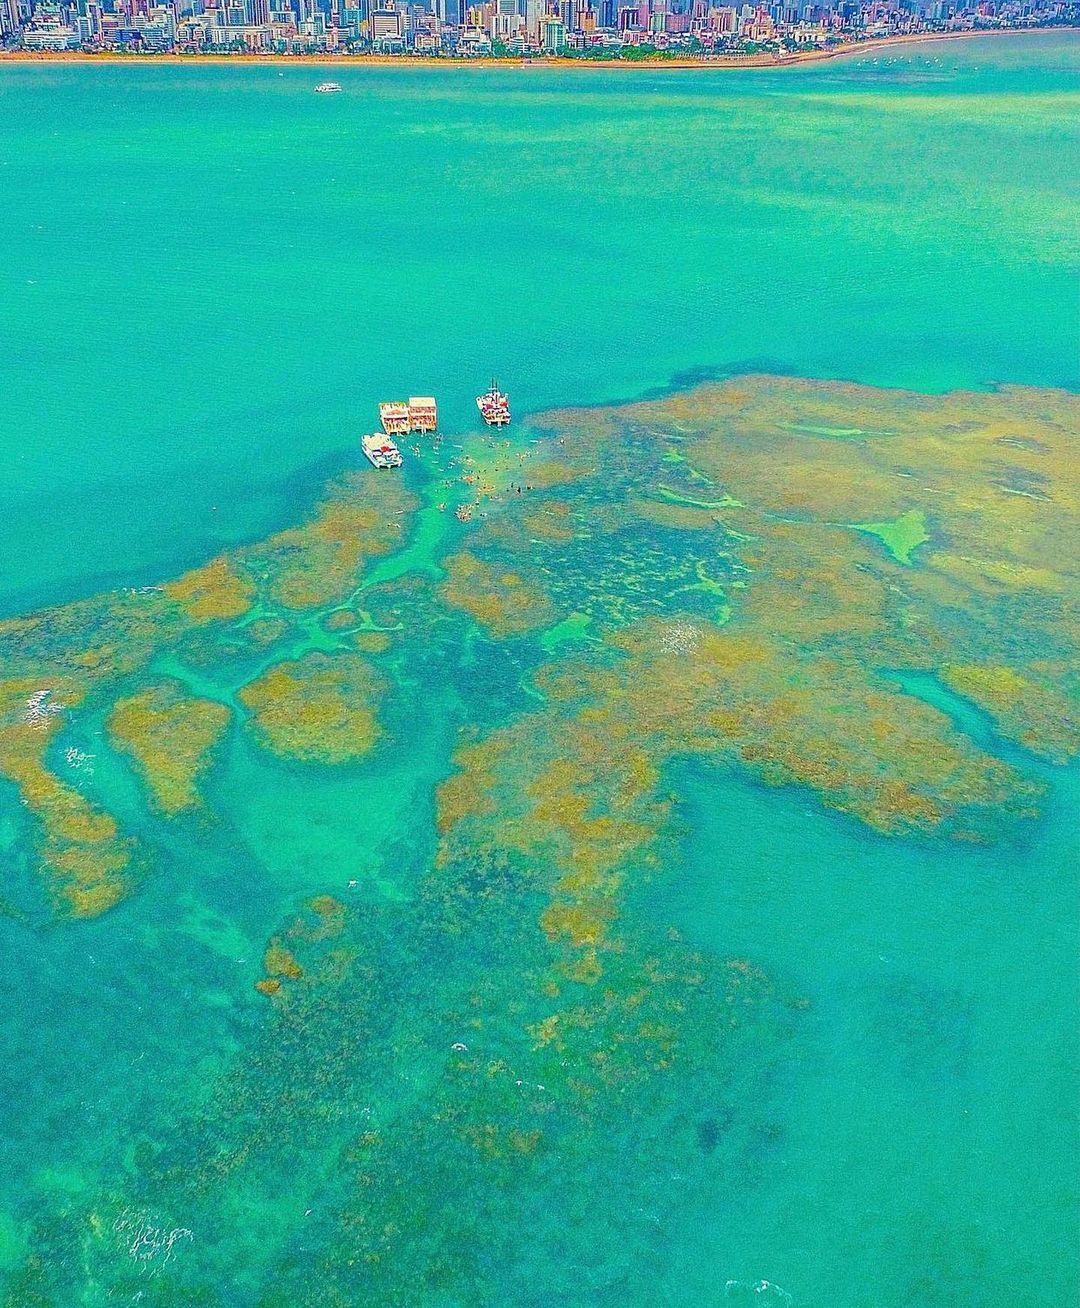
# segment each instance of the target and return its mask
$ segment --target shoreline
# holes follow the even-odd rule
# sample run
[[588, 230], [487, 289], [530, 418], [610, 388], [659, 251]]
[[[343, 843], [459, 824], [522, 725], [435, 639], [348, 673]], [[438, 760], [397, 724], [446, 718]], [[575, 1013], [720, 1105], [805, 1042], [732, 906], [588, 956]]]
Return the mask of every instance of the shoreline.
[[264, 65], [310, 65], [328, 67], [378, 68], [411, 67], [440, 68], [458, 67], [496, 69], [521, 68], [561, 69], [668, 70], [728, 71], [803, 66], [872, 51], [942, 41], [964, 40], [982, 37], [1012, 37], [1036, 34], [1080, 32], [1080, 28], [1044, 26], [1038, 27], [902, 34], [846, 43], [834, 48], [781, 55], [770, 54], [701, 58], [591, 60], [582, 58], [545, 56], [462, 58], [452, 56], [307, 54], [138, 54], [94, 53], [79, 51], [20, 51], [0, 52], [0, 65], [104, 64], [221, 65], [259, 66]]

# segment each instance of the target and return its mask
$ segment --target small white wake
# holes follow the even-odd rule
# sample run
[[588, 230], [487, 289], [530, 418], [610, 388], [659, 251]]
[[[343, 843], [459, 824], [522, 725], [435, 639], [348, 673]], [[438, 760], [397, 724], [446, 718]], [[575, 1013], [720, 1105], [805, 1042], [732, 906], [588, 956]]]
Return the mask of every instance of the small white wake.
[[751, 1305], [755, 1308], [790, 1308], [794, 1301], [792, 1295], [774, 1283], [764, 1279], [754, 1282], [747, 1282], [736, 1280], [728, 1280], [725, 1284], [725, 1299], [737, 1304]]

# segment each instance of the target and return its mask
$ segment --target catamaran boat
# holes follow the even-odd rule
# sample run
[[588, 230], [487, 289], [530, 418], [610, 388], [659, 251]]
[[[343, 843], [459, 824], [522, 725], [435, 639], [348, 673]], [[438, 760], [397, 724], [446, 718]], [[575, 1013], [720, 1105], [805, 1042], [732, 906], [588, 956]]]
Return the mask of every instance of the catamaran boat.
[[490, 426], [503, 426], [510, 424], [510, 412], [508, 396], [500, 391], [493, 377], [489, 391], [475, 398], [477, 405], [485, 422]]
[[376, 469], [384, 469], [400, 467], [402, 463], [402, 457], [396, 444], [387, 436], [379, 434], [369, 434], [361, 437], [361, 447], [364, 454]]

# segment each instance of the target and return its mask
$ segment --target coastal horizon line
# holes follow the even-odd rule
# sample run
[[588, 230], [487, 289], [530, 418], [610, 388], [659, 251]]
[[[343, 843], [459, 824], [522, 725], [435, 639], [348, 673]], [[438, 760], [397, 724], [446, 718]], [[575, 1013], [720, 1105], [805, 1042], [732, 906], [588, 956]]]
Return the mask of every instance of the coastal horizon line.
[[725, 71], [803, 66], [881, 49], [971, 38], [1080, 33], [1078, 26], [1043, 25], [1021, 28], [999, 28], [899, 34], [846, 43], [830, 50], [813, 50], [782, 55], [768, 53], [709, 57], [587, 59], [570, 56], [545, 55], [465, 57], [402, 54], [236, 53], [99, 53], [91, 51], [0, 51], [0, 64], [161, 64], [173, 66], [230, 64], [243, 66], [277, 64], [331, 66], [338, 67], [511, 68], [654, 70], [714, 70]]

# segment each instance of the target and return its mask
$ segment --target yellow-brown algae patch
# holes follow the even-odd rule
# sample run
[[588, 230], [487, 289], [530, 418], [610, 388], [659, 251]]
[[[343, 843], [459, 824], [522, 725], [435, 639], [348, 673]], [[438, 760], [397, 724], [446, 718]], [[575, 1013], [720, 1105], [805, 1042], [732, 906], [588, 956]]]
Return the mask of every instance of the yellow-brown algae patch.
[[657, 657], [637, 658], [607, 673], [607, 702], [629, 716], [635, 730], [685, 742], [683, 748], [735, 757], [771, 784], [799, 783], [818, 789], [827, 805], [840, 808], [887, 832], [936, 825], [969, 809], [980, 809], [989, 822], [1001, 808], [1017, 811], [1040, 791], [999, 760], [980, 751], [939, 711], [884, 684], [858, 665], [805, 658], [786, 644], [766, 648], [759, 660], [725, 658], [726, 633], [705, 628], [675, 658], [663, 648], [663, 623], [649, 623], [626, 635], [621, 643], [631, 647], [645, 635]]
[[92, 856], [86, 848], [78, 852], [79, 857], [68, 867], [69, 876], [56, 887], [61, 906], [74, 919], [88, 919], [100, 916], [117, 905], [128, 894], [128, 886], [122, 875], [129, 861], [119, 851], [108, 857]]
[[1080, 752], [1080, 711], [1075, 685], [1071, 694], [1054, 683], [1068, 683], [1069, 671], [1061, 666], [1024, 667], [1025, 675], [1006, 665], [949, 665], [942, 669], [942, 679], [953, 689], [989, 712], [1002, 734], [1057, 763], [1064, 764]]
[[436, 794], [437, 806], [436, 826], [440, 835], [444, 835], [467, 817], [491, 816], [497, 811], [493, 794], [496, 784], [495, 768], [503, 749], [503, 742], [496, 736], [483, 741], [464, 746], [457, 751], [453, 759], [459, 770], [453, 773], [438, 786]]
[[556, 459], [544, 459], [542, 460], [529, 460], [523, 467], [521, 474], [529, 488], [534, 489], [551, 488], [570, 484], [587, 475], [587, 470]]
[[391, 637], [387, 633], [376, 631], [358, 632], [351, 639], [352, 646], [365, 653], [377, 654], [386, 652], [392, 645]]
[[590, 947], [589, 953], [595, 965], [596, 961], [595, 947], [605, 942], [608, 923], [614, 915], [614, 905], [608, 900], [597, 900], [591, 903], [572, 903], [556, 900], [547, 907], [541, 917], [541, 925], [550, 938], [567, 937], [575, 949]]
[[344, 904], [331, 895], [320, 895], [310, 901], [309, 907], [316, 916], [316, 926], [307, 933], [307, 938], [314, 940], [333, 938], [341, 934], [344, 928], [346, 911]]
[[41, 871], [53, 902], [61, 912], [80, 917], [96, 916], [112, 907], [128, 891], [134, 844], [121, 836], [114, 818], [91, 804], [80, 792], [65, 784], [44, 764], [47, 746], [61, 725], [63, 709], [77, 703], [84, 691], [73, 683], [61, 683], [50, 689], [28, 679], [13, 679], [0, 683], [0, 772], [18, 787], [22, 801], [40, 822]]
[[440, 867], [452, 866], [461, 859], [471, 866], [477, 849], [497, 848], [507, 857], [524, 860], [537, 889], [548, 898], [538, 924], [555, 950], [550, 980], [595, 985], [604, 971], [601, 953], [620, 948], [612, 929], [618, 910], [617, 894], [627, 868], [637, 862], [644, 865], [668, 810], [651, 793], [658, 773], [637, 751], [578, 717], [544, 713], [526, 717], [480, 742], [463, 747], [454, 757], [461, 771], [443, 783], [439, 793]]
[[935, 551], [931, 566], [960, 582], [962, 586], [974, 589], [986, 595], [997, 596], [1004, 590], [1056, 593], [1061, 589], [1062, 576], [1048, 567], [1033, 567], [1021, 562], [996, 558], [979, 558], [962, 556], [946, 551]]
[[239, 572], [233, 559], [224, 555], [165, 584], [162, 588], [165, 597], [182, 608], [188, 616], [199, 623], [237, 618], [247, 612], [254, 596], [254, 584], [248, 577]]
[[540, 678], [555, 704], [562, 684], [580, 707], [569, 715], [564, 707], [529, 716], [455, 756], [464, 771], [441, 788], [442, 863], [452, 861], [452, 850], [497, 844], [543, 870], [549, 901], [539, 923], [552, 943], [573, 951], [560, 965], [564, 979], [577, 979], [574, 957], [593, 950], [582, 980], [603, 966], [602, 952], [618, 943], [611, 933], [620, 887], [629, 867], [646, 868], [667, 810], [655, 792], [661, 763], [679, 753], [702, 753], [746, 767], [770, 784], [801, 784], [818, 791], [823, 801], [887, 833], [947, 825], [959, 834], [996, 821], [1000, 808], [1022, 814], [1039, 791], [1002, 762], [981, 752], [937, 710], [873, 678], [862, 665], [801, 657], [797, 648], [737, 630], [721, 630], [683, 618], [673, 638], [670, 622], [643, 622], [610, 640], [627, 655], [621, 662], [584, 665]]
[[522, 526], [530, 536], [549, 542], [560, 543], [574, 539], [576, 532], [574, 525], [570, 520], [571, 504], [563, 500], [551, 499], [542, 502], [540, 506], [525, 514], [522, 519]]
[[289, 623], [283, 619], [274, 617], [265, 617], [249, 623], [243, 629], [245, 638], [252, 644], [262, 648], [272, 645], [283, 637], [289, 629]]
[[370, 559], [386, 553], [402, 539], [402, 516], [414, 508], [416, 501], [397, 478], [364, 477], [357, 474], [329, 487], [328, 497], [318, 505], [312, 521], [279, 533], [244, 553], [255, 570], [269, 574], [269, 597], [286, 608], [297, 609], [315, 607], [345, 596], [360, 583], [365, 565]]
[[303, 976], [303, 969], [289, 950], [284, 947], [278, 937], [273, 937], [269, 943], [264, 955], [263, 966], [268, 976], [274, 978], [297, 979]]
[[251, 711], [250, 727], [261, 744], [278, 755], [307, 762], [340, 764], [358, 760], [370, 752], [381, 735], [375, 708], [386, 687], [383, 679], [361, 656], [349, 653], [330, 656], [315, 652], [300, 660], [278, 664], [239, 692], [240, 701]]
[[169, 681], [158, 684], [116, 704], [106, 721], [109, 735], [115, 747], [133, 759], [158, 809], [169, 817], [199, 804], [198, 780], [211, 763], [214, 748], [228, 726], [230, 715], [228, 708], [216, 702], [187, 696], [179, 683]]
[[340, 609], [332, 612], [323, 619], [323, 625], [327, 631], [336, 632], [355, 627], [360, 620], [357, 614], [348, 609]]
[[[120, 836], [113, 823], [111, 832], [99, 830], [95, 838], [79, 841], [47, 836], [42, 851], [44, 868], [51, 896], [58, 909], [76, 917], [94, 917], [110, 909], [128, 893], [132, 885], [131, 873], [136, 849], [134, 841]], [[85, 812], [95, 827], [98, 814], [85, 805]]]
[[[1080, 421], [1080, 401], [1068, 393], [1012, 387], [989, 393], [957, 393], [935, 396], [802, 379], [750, 376], [610, 412], [611, 422], [640, 423], [660, 431], [675, 424], [683, 431], [686, 456], [731, 494], [761, 512], [825, 522], [885, 521], [932, 507], [947, 514], [964, 539], [995, 545], [978, 556], [1009, 552], [1037, 542], [1040, 548], [1027, 561], [1037, 567], [1053, 537], [1053, 519], [1077, 511], [1077, 488], [1070, 467], [1071, 436]], [[1005, 540], [995, 529], [1001, 517], [1025, 524], [1024, 539]], [[577, 424], [571, 423], [567, 436], [577, 435]]]
[[667, 1071], [688, 1057], [694, 1058], [694, 1022], [687, 1018], [688, 1007], [700, 998], [709, 1004], [710, 1021], [716, 1022], [718, 1002], [728, 1020], [723, 1025], [736, 1026], [758, 1017], [771, 997], [771, 988], [761, 974], [740, 993], [746, 978], [739, 976], [733, 995], [730, 983], [706, 997], [702, 990], [705, 979], [701, 958], [678, 946], [666, 950], [664, 967], [657, 958], [627, 955], [616, 957], [603, 984], [574, 990], [576, 1000], [527, 1027], [535, 1051], [545, 1066], [545, 1077], [560, 1076], [574, 1097], [590, 1099], [606, 1087], [626, 1087]]
[[314, 944], [337, 938], [343, 933], [346, 921], [346, 907], [331, 895], [320, 895], [309, 901], [304, 912], [299, 913], [283, 934], [293, 944]]
[[636, 517], [659, 527], [676, 530], [715, 530], [717, 525], [713, 513], [701, 508], [631, 495], [624, 507]]
[[[772, 780], [799, 774], [872, 824], [888, 830], [950, 822], [959, 834], [963, 785], [943, 799], [930, 779], [917, 777], [914, 758], [932, 762], [918, 740], [949, 730], [918, 707], [902, 722], [913, 700], [885, 687], [874, 667], [920, 670], [1014, 666], [1027, 688], [962, 675], [973, 699], [994, 713], [1002, 732], [1055, 760], [1074, 751], [1076, 715], [1065, 671], [1080, 642], [1080, 552], [1064, 544], [1077, 539], [1080, 493], [1075, 457], [1080, 400], [1068, 393], [1009, 387], [996, 392], [929, 395], [799, 379], [752, 376], [621, 409], [556, 413], [536, 422], [606, 473], [628, 476], [627, 500], [599, 505], [590, 521], [614, 532], [641, 503], [642, 481], [655, 478], [655, 464], [628, 465], [623, 451], [637, 430], [655, 447], [677, 432], [682, 460], [710, 478], [712, 490], [686, 494], [740, 499], [723, 546], [737, 576], [726, 589], [727, 636], [744, 633], [761, 642], [759, 670], [739, 669], [729, 690], [713, 688], [703, 721], [681, 721], [687, 749], [706, 749], [710, 735], [740, 738], [736, 757]], [[925, 539], [906, 566], [846, 523], [926, 522]], [[874, 786], [872, 768], [855, 768], [859, 719], [864, 712], [874, 713], [873, 756], [890, 758], [875, 798], [853, 792]], [[978, 808], [1004, 779], [986, 765], [987, 787], [972, 799]], [[633, 694], [633, 688], [600, 677], [597, 693]], [[1013, 812], [1023, 812], [1032, 791], [1019, 781]], [[810, 744], [819, 756], [796, 767], [795, 751]], [[916, 749], [906, 766], [895, 744], [907, 739]], [[831, 745], [830, 713], [841, 723], [840, 745]], [[693, 518], [664, 519], [667, 526], [691, 527]], [[626, 622], [632, 615], [614, 608], [605, 617]], [[722, 664], [726, 655], [715, 645], [708, 654]], [[555, 680], [570, 689], [569, 673]]]
[[273, 935], [268, 942], [263, 957], [263, 977], [255, 986], [265, 995], [281, 994], [283, 998], [294, 989], [290, 984], [304, 978], [304, 989], [316, 985], [341, 985], [347, 975], [355, 957], [355, 950], [327, 943], [338, 940], [345, 929], [346, 907], [331, 895], [316, 896], [283, 930]]
[[775, 524], [768, 536], [755, 543], [756, 582], [743, 592], [735, 592], [734, 606], [747, 628], [808, 645], [838, 636], [866, 638], [883, 635], [888, 625], [888, 584], [865, 565], [872, 546], [856, 539], [843, 529], [813, 524]]
[[106, 678], [133, 672], [145, 663], [159, 645], [183, 632], [190, 621], [180, 609], [166, 600], [159, 587], [137, 592], [114, 592], [43, 610], [28, 618], [0, 623], [0, 663], [11, 676], [32, 676], [46, 686], [65, 682], [78, 685], [83, 693]]
[[443, 599], [452, 606], [468, 613], [497, 639], [552, 625], [558, 615], [550, 600], [516, 573], [485, 562], [472, 553], [462, 552], [444, 560], [447, 576], [440, 590]]

